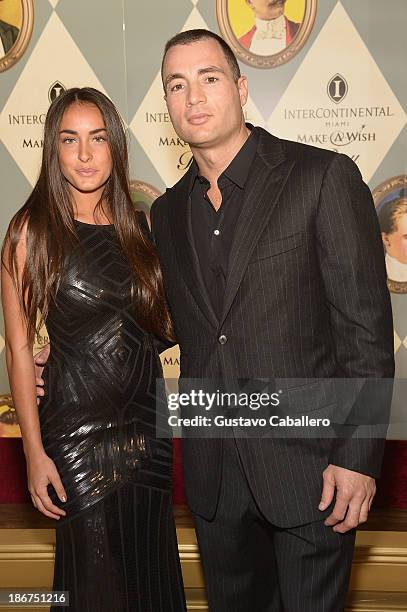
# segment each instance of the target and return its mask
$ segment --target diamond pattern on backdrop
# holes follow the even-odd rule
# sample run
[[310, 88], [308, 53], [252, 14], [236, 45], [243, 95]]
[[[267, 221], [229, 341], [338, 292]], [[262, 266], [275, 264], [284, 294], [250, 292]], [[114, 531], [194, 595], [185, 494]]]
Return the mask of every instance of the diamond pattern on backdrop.
[[[391, 299], [393, 315], [394, 328], [398, 335], [401, 340], [407, 338], [407, 325], [406, 306], [407, 294], [391, 294]], [[407, 379], [407, 369], [405, 373]]]
[[27, 63], [0, 116], [0, 127], [4, 144], [30, 183], [34, 186], [37, 176], [41, 157], [43, 124], [50, 101], [49, 96], [50, 89], [56, 82], [65, 87], [91, 85], [103, 91], [103, 87], [56, 13], [53, 13]]
[[171, 186], [179, 180], [183, 174], [191, 157], [189, 146], [178, 138], [172, 126], [164, 99], [160, 72], [157, 72], [156, 76], [144, 99], [138, 109], [130, 125], [132, 131], [146, 154], [167, 186]]
[[402, 78], [404, 65], [399, 62], [407, 58], [406, 15], [406, 0], [393, 0], [387, 3], [380, 0], [340, 0], [352, 20], [381, 71], [403, 107], [407, 108], [407, 91], [405, 78]]
[[248, 100], [244, 108], [244, 113], [246, 122], [253, 124], [254, 126], [258, 126], [265, 127], [265, 122], [264, 118], [258, 109], [253, 100], [249, 92]]
[[399, 337], [395, 331], [394, 332], [394, 352], [397, 353], [402, 343]]
[[297, 72], [268, 120], [268, 126], [275, 134], [288, 139], [338, 151], [349, 155], [357, 162], [365, 181], [369, 181], [407, 121], [404, 111], [342, 5], [338, 2]]
[[[111, 98], [127, 123], [128, 120], [127, 106], [126, 65], [123, 41], [124, 33], [124, 18], [122, 2], [102, 2], [98, 0], [59, 0], [56, 12], [68, 32], [108, 94]], [[95, 39], [100, 42], [95, 44]]]
[[[167, 158], [176, 166], [185, 147], [173, 151], [173, 145], [161, 146], [159, 151], [146, 152], [146, 134], [153, 138], [153, 124], [134, 124], [140, 105], [147, 98], [157, 75], [165, 41], [178, 31], [191, 27], [209, 27], [218, 32], [215, 0], [179, 0], [167, 3], [141, 3], [128, 0], [106, 5], [103, 12], [98, 10], [99, 0], [50, 0], [35, 3], [35, 19], [33, 35], [26, 55], [10, 70], [0, 74], [0, 108], [5, 104], [0, 120], [0, 127], [5, 146], [0, 146], [0, 166], [7, 181], [2, 187], [2, 205], [0, 209], [0, 227], [3, 234], [13, 213], [24, 201], [36, 171], [41, 150], [35, 147], [43, 126], [31, 124], [9, 125], [9, 115], [35, 116], [46, 112], [49, 103], [47, 90], [57, 80], [65, 86], [91, 84], [104, 90], [119, 107], [128, 123], [132, 122], [130, 160], [134, 178], [149, 182], [160, 190], [178, 180], [184, 171], [173, 166], [162, 171], [160, 159]], [[383, 102], [396, 113], [392, 118], [371, 118], [363, 133], [376, 132], [376, 141], [360, 142], [360, 164], [367, 179], [376, 168], [373, 186], [389, 177], [404, 172], [405, 141], [399, 133], [405, 119], [393, 94], [407, 91], [399, 67], [405, 54], [406, 39], [399, 35], [402, 26], [395, 23], [394, 11], [402, 11], [402, 0], [394, 0], [393, 12], [387, 17], [393, 21], [395, 31], [384, 32], [382, 15], [387, 13], [381, 0], [344, 1], [347, 11], [335, 0], [325, 0], [319, 3], [316, 23], [306, 46], [296, 58], [278, 69], [265, 71], [241, 66], [249, 78], [251, 95], [246, 108], [248, 120], [261, 126], [270, 115], [267, 125], [280, 136], [297, 139], [296, 120], [284, 120], [283, 108], [311, 107], [338, 108], [363, 105], [365, 99], [371, 97], [375, 105]], [[406, 296], [392, 294], [399, 376], [407, 373], [407, 337]], [[348, 85], [348, 95], [336, 105], [326, 92], [327, 83], [337, 72], [344, 77]], [[149, 113], [166, 112], [160, 87], [144, 110]], [[2, 363], [0, 367], [0, 392], [9, 388]], [[316, 127], [306, 119], [307, 135], [319, 132], [320, 123]], [[166, 124], [162, 124], [155, 138], [165, 135]], [[327, 53], [333, 41], [340, 45], [332, 54]], [[358, 133], [363, 124], [351, 124], [352, 132]], [[124, 40], [120, 24], [123, 16], [126, 28]], [[43, 45], [43, 30], [52, 50]], [[23, 147], [23, 139], [31, 140], [32, 148]], [[387, 51], [388, 40], [394, 40], [394, 49]], [[341, 149], [352, 154], [351, 145], [344, 145]], [[324, 36], [328, 47], [321, 50]], [[10, 143], [16, 139], [18, 151]], [[329, 132], [323, 121], [322, 130]]]
[[[139, 1], [131, 0], [123, 0], [124, 9], [125, 35], [124, 39], [128, 104], [128, 124], [132, 120], [139, 106], [146, 95], [160, 67], [164, 46], [167, 40], [180, 31], [191, 13], [192, 6], [190, 0], [179, 0], [168, 2], [144, 2], [141, 9]], [[212, 4], [213, 0], [205, 0]]]
[[[131, 129], [150, 160], [157, 170], [166, 186], [170, 186], [177, 182], [183, 175], [190, 161], [192, 155], [188, 145], [178, 138], [171, 123], [164, 99], [160, 70], [158, 70], [152, 83], [130, 124]], [[197, 28], [209, 29], [198, 10], [194, 6], [181, 31]]]

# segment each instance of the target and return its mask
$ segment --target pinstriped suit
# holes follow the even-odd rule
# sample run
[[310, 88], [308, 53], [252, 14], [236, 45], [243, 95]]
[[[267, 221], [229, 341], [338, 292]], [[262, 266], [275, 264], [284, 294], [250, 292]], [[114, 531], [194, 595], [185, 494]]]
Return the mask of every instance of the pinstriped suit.
[[[201, 278], [190, 227], [190, 171], [152, 206], [152, 225], [161, 263], [167, 296], [181, 350], [181, 377], [260, 378], [392, 377], [394, 369], [392, 319], [380, 233], [370, 193], [354, 163], [345, 156], [276, 138], [260, 128], [255, 128], [259, 134], [257, 154], [245, 186], [245, 195], [230, 254], [222, 316], [217, 319]], [[322, 472], [329, 463], [378, 477], [381, 463], [382, 442], [373, 440], [351, 441], [274, 439], [270, 440], [237, 439], [235, 450], [220, 440], [184, 440], [183, 447], [186, 492], [189, 504], [197, 520], [198, 535], [205, 533], [198, 524], [216, 522], [216, 512], [227, 485], [233, 498], [233, 485], [226, 479], [227, 465], [234, 461], [237, 498], [242, 499], [239, 489], [247, 485], [256, 512], [277, 529], [288, 529], [322, 520], [331, 509], [322, 514], [318, 509], [322, 485]], [[322, 408], [320, 397], [311, 390], [302, 411]], [[306, 610], [288, 602], [290, 589], [285, 589], [284, 610]], [[260, 603], [259, 610], [279, 610], [282, 603], [271, 603]], [[313, 612], [338, 609], [327, 603], [319, 609], [309, 594]], [[244, 604], [235, 604], [234, 610], [247, 609]], [[227, 343], [220, 344], [219, 336], [226, 335]], [[205, 578], [211, 580], [209, 567]]]

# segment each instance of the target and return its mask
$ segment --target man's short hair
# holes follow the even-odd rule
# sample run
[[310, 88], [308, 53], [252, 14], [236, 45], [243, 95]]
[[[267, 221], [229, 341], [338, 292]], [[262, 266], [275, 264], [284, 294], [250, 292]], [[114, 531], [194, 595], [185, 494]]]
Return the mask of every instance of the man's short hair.
[[164, 51], [161, 68], [161, 75], [163, 81], [163, 70], [164, 62], [167, 52], [173, 47], [180, 45], [188, 45], [203, 40], [211, 39], [216, 41], [220, 46], [231, 69], [234, 81], [237, 82], [241, 75], [240, 68], [236, 58], [231, 48], [224, 40], [224, 39], [215, 33], [205, 29], [192, 29], [177, 34], [167, 41]]
[[378, 214], [380, 228], [382, 233], [389, 234], [397, 231], [398, 222], [400, 218], [407, 214], [407, 197], [403, 196], [402, 197], [398, 197], [387, 202], [380, 207]]

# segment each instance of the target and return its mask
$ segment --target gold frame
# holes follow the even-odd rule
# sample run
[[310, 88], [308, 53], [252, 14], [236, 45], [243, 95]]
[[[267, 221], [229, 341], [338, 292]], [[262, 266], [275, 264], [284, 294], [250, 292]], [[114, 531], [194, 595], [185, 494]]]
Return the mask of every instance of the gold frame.
[[305, 0], [305, 8], [304, 17], [292, 42], [281, 52], [268, 56], [263, 56], [252, 53], [240, 44], [236, 36], [231, 27], [228, 14], [228, 0], [216, 0], [216, 11], [219, 28], [222, 36], [231, 47], [238, 58], [248, 65], [256, 68], [265, 69], [274, 68], [283, 64], [291, 60], [301, 49], [307, 41], [313, 27], [317, 11], [317, 4], [318, 0]]
[[153, 201], [158, 198], [162, 194], [157, 188], [150, 184], [146, 182], [138, 180], [130, 180], [130, 190], [136, 190], [140, 191], [153, 199]]
[[[374, 188], [372, 192], [375, 208], [377, 208], [385, 197], [398, 188], [407, 188], [407, 174], [402, 174], [390, 178], [384, 181]], [[388, 278], [387, 283], [389, 291], [396, 294], [407, 294], [407, 282], [400, 282]]]
[[[148, 196], [152, 200], [151, 203], [156, 199], [162, 194], [157, 188], [150, 184], [146, 182], [139, 180], [130, 180], [130, 192], [133, 193], [133, 191], [138, 191]], [[151, 206], [149, 204], [149, 209]]]
[[34, 4], [33, 0], [20, 0], [22, 7], [22, 22], [19, 34], [16, 41], [9, 51], [0, 61], [0, 72], [6, 71], [15, 65], [24, 54], [31, 39], [34, 22]]

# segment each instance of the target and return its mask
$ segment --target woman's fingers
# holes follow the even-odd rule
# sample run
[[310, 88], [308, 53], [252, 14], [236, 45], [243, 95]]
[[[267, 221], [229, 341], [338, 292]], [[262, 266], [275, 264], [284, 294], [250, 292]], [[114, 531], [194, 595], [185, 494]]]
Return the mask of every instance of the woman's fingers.
[[29, 484], [29, 488], [34, 506], [44, 514], [49, 517], [58, 519], [62, 516], [66, 516], [66, 512], [53, 503], [48, 493], [48, 485], [51, 484], [62, 502], [66, 502], [67, 496], [57, 469], [54, 462], [44, 453], [28, 462]]
[[50, 513], [58, 516], [58, 517], [66, 515], [66, 512], [54, 504], [53, 503], [49, 496], [46, 488], [41, 489], [37, 491], [36, 490], [35, 499], [38, 505], [38, 499], [40, 500], [42, 507]]
[[50, 518], [52, 518], [57, 520], [61, 519], [59, 515], [50, 511], [45, 508], [39, 496], [35, 495], [34, 496], [34, 506], [42, 513], [46, 516]]
[[50, 481], [56, 493], [61, 501], [62, 502], [66, 502], [67, 500], [67, 496], [61, 480], [59, 474], [55, 468], [55, 473], [50, 476]]

